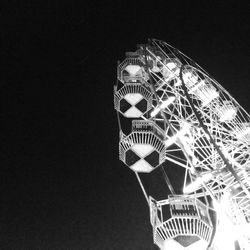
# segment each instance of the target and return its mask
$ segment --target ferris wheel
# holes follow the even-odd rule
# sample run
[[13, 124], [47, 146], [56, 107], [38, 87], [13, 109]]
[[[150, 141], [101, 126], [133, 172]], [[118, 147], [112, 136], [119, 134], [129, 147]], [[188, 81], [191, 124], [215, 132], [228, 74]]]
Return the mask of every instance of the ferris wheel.
[[[119, 157], [135, 174], [141, 187], [150, 210], [150, 220], [153, 230], [153, 241], [161, 250], [170, 249], [212, 249], [216, 250], [225, 249], [235, 249], [235, 245], [240, 249], [250, 249], [250, 116], [230, 94], [212, 77], [194, 61], [175, 48], [160, 40], [152, 39], [146, 44], [138, 45], [136, 52], [126, 52], [126, 58], [117, 66], [117, 83], [114, 88], [114, 104], [117, 114], [120, 133], [119, 152]], [[144, 176], [150, 176], [159, 170], [167, 186], [164, 199], [157, 199], [150, 191], [150, 185], [144, 183]], [[177, 182], [168, 176], [176, 168], [181, 169], [182, 173], [177, 180], [182, 184], [182, 190], [175, 187]], [[231, 240], [223, 241], [225, 234]], [[230, 232], [235, 232], [229, 237]]]

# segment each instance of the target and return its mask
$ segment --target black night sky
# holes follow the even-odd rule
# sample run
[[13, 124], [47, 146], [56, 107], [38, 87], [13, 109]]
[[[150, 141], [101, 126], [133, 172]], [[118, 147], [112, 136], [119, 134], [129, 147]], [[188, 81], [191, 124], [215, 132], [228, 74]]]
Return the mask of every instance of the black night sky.
[[7, 250], [81, 250], [149, 250], [154, 249], [147, 205], [134, 174], [118, 160], [118, 127], [115, 112], [113, 108], [113, 86], [116, 80], [116, 70], [117, 60], [123, 60], [125, 51], [135, 51], [137, 43], [146, 43], [148, 38], [155, 38], [166, 41], [195, 60], [212, 75], [250, 112], [249, 94], [250, 62], [250, 4], [241, 5], [242, 1], [188, 1], [136, 2], [100, 1], [96, 3], [89, 1], [23, 1], [10, 1], [0, 11], [1, 56], [1, 128], [0, 207], [0, 249]]

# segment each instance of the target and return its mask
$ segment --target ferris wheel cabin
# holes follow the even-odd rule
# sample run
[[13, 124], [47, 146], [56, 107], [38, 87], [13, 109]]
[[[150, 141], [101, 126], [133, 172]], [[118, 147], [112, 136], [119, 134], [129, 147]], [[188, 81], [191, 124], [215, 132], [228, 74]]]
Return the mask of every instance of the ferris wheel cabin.
[[144, 68], [144, 64], [136, 52], [129, 52], [131, 53], [126, 53], [127, 57], [123, 62], [118, 65], [118, 80], [124, 85], [120, 88], [115, 87], [114, 94], [114, 103], [115, 109], [119, 112], [124, 116], [128, 118], [139, 118], [149, 110], [152, 106], [152, 94], [148, 86], [147, 82], [148, 76]]
[[150, 196], [150, 209], [151, 223], [153, 227], [154, 242], [160, 249], [167, 250], [171, 249], [180, 250], [188, 249], [189, 250], [196, 250], [207, 249], [212, 237], [213, 228], [207, 206], [197, 199], [191, 196], [175, 195], [170, 195], [167, 200], [156, 201]]
[[152, 122], [151, 121], [137, 120], [132, 120], [132, 132], [127, 136], [122, 133], [121, 136], [119, 146], [120, 158], [128, 167], [134, 171], [139, 172], [149, 173], [158, 166], [165, 161], [165, 152], [164, 135], [162, 129]]

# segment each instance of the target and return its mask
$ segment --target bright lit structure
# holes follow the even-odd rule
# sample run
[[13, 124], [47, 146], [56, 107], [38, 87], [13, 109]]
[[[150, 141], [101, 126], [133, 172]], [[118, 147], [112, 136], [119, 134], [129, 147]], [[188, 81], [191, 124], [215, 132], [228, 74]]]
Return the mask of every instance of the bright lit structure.
[[[170, 249], [195, 249], [204, 250], [209, 248], [214, 250], [235, 249], [235, 245], [242, 250], [250, 249], [250, 116], [228, 92], [195, 62], [176, 49], [164, 42], [152, 38], [146, 45], [138, 45], [136, 51], [127, 53], [124, 61], [118, 64], [117, 83], [114, 89], [114, 101], [118, 116], [118, 122], [120, 131], [119, 158], [135, 173], [149, 206], [154, 242], [161, 250]], [[165, 194], [160, 194], [155, 190], [154, 183], [149, 182], [150, 177], [159, 172], [167, 186], [160, 187], [160, 191], [164, 190]], [[122, 119], [131, 122], [131, 133], [125, 134]], [[230, 230], [237, 231], [228, 243], [222, 241], [226, 236], [230, 237]]]
[[140, 117], [151, 108], [152, 102], [152, 93], [144, 86], [140, 83], [136, 82], [127, 82], [119, 90], [115, 89], [115, 93], [114, 98], [115, 109], [128, 118], [138, 118]]
[[120, 159], [129, 167], [136, 172], [142, 172], [146, 173], [150, 172], [155, 168], [165, 161], [165, 154], [164, 135], [162, 129], [157, 126], [157, 125], [150, 121], [138, 120], [132, 120], [132, 133], [126, 136], [121, 132], [120, 144], [119, 145]]
[[[191, 196], [175, 195], [171, 195], [165, 200], [157, 201], [150, 197], [150, 209], [151, 223], [153, 228], [154, 242], [160, 249], [168, 250], [166, 249], [188, 249], [192, 250], [205, 249], [207, 248], [211, 240], [213, 229], [208, 209], [200, 200]], [[169, 208], [171, 216], [169, 219], [167, 217], [163, 208], [167, 206]]]

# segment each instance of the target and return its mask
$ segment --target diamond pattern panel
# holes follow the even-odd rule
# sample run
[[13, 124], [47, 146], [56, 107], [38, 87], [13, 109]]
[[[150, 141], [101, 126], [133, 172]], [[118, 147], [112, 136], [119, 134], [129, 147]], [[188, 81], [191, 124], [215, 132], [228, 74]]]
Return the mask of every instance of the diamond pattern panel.
[[130, 65], [126, 66], [125, 70], [131, 75], [134, 75], [138, 74], [138, 73], [141, 69], [142, 68], [138, 65]]
[[147, 101], [143, 98], [142, 100], [138, 102], [135, 106], [137, 108], [143, 113], [145, 113], [147, 110]]
[[143, 158], [149, 154], [154, 150], [154, 147], [152, 145], [148, 144], [134, 144], [131, 148], [135, 153], [136, 151], [136, 154], [142, 158]]
[[153, 169], [153, 167], [143, 159], [142, 159], [138, 161], [132, 166], [131, 165], [131, 169], [137, 172], [141, 172], [148, 173], [152, 171]]
[[123, 114], [124, 113], [133, 106], [126, 100], [125, 99], [121, 99], [120, 104], [120, 110]]
[[130, 118], [134, 118], [141, 117], [143, 113], [135, 107], [133, 106], [127, 110], [124, 114], [124, 116]]
[[135, 152], [130, 149], [126, 152], [125, 159], [125, 163], [129, 166], [133, 165], [134, 164], [141, 159]]
[[143, 99], [143, 96], [141, 94], [137, 93], [128, 93], [130, 94], [126, 94], [124, 97], [125, 100], [132, 105], [135, 105], [136, 104]]
[[144, 158], [146, 162], [147, 161], [151, 166], [155, 167], [159, 165], [159, 154], [158, 152], [154, 150], [154, 151]]

